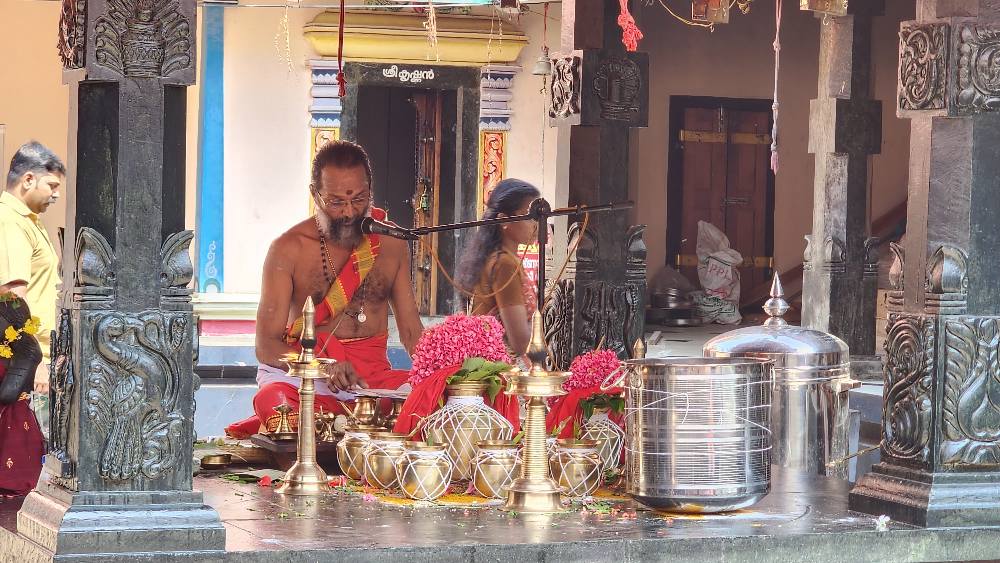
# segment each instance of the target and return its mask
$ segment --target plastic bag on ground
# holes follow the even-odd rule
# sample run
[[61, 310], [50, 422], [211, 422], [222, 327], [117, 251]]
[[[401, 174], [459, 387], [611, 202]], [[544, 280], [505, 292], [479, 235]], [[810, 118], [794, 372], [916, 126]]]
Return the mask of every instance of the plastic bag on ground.
[[697, 310], [698, 314], [705, 322], [712, 322], [720, 324], [738, 324], [742, 321], [742, 317], [736, 304], [724, 300], [718, 297], [708, 296], [702, 291], [692, 292], [691, 296]]
[[712, 224], [699, 220], [696, 252], [699, 260], [698, 271], [699, 279], [705, 294], [701, 299], [695, 299], [704, 320], [724, 324], [737, 324], [742, 320], [739, 313], [740, 279], [738, 267], [743, 261], [742, 255], [731, 247], [728, 239], [724, 233]]

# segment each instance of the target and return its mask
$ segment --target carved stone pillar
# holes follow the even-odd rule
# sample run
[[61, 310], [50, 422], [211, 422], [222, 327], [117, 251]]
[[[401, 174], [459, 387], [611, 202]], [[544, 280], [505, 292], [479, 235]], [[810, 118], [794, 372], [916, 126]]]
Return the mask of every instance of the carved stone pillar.
[[[554, 365], [566, 370], [577, 355], [593, 350], [603, 343], [604, 348], [617, 352], [620, 357], [630, 357], [633, 343], [643, 337], [646, 285], [646, 249], [642, 236], [645, 225], [629, 227], [624, 238], [602, 240], [589, 229], [582, 234], [580, 222], [572, 224], [569, 231], [570, 244], [582, 237], [575, 256], [569, 261], [562, 281], [552, 289], [552, 297], [544, 312], [546, 336]], [[620, 256], [613, 264], [602, 262], [600, 257]], [[624, 277], [608, 275], [615, 270], [625, 273]], [[600, 249], [602, 242], [611, 245], [611, 249]]]
[[192, 491], [193, 396], [199, 381], [192, 371], [196, 333], [188, 285], [194, 272], [189, 250], [193, 235], [184, 229], [184, 194], [186, 87], [194, 82], [195, 0], [66, 0], [62, 28], [75, 42], [64, 42], [65, 81], [71, 85], [70, 174], [67, 231], [76, 234], [76, 245], [67, 245], [63, 262], [64, 294], [59, 331], [53, 346], [51, 443], [39, 485], [25, 500], [17, 519], [17, 534], [49, 556], [84, 555], [100, 560], [102, 554], [168, 551], [223, 551], [226, 534], [216, 512], [204, 504], [201, 493]]
[[[614, 0], [564, 0], [562, 7], [562, 52], [554, 56], [550, 92], [550, 117], [558, 129], [557, 192], [563, 186], [570, 205], [594, 205], [628, 199], [629, 129], [646, 126], [648, 111], [648, 55], [624, 52], [616, 20], [620, 5]], [[633, 342], [643, 335], [645, 303], [645, 246], [641, 239], [644, 226], [628, 227], [625, 212], [592, 214], [580, 243], [578, 254], [545, 310], [547, 338], [559, 368], [566, 369], [574, 356], [593, 349], [600, 344], [626, 358], [631, 352]], [[580, 237], [581, 221], [570, 227], [570, 240]]]
[[925, 526], [975, 526], [1000, 524], [1000, 373], [1000, 264], [995, 257], [1000, 241], [996, 220], [1000, 215], [1000, 114], [1000, 7], [993, 0], [921, 0], [917, 8], [917, 20], [901, 24], [898, 114], [911, 120], [911, 152], [906, 247], [892, 246], [895, 260], [892, 266], [884, 377], [882, 462], [858, 482], [850, 497], [850, 509], [873, 514], [886, 514], [897, 520]]
[[852, 356], [874, 356], [878, 257], [875, 251], [875, 240], [870, 238], [868, 180], [869, 156], [881, 150], [881, 103], [871, 96], [871, 57], [872, 17], [882, 13], [883, 1], [850, 2], [848, 15], [837, 17], [827, 16], [821, 28], [818, 98], [811, 101], [809, 151], [815, 155], [813, 227], [804, 255], [803, 326], [835, 334], [848, 344]]

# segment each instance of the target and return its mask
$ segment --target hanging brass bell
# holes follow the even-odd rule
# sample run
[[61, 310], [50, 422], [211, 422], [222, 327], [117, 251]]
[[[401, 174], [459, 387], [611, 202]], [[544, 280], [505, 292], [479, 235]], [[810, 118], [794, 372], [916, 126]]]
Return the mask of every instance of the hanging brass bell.
[[542, 53], [539, 57], [534, 66], [532, 72], [533, 75], [544, 76], [550, 75], [552, 71], [552, 65], [549, 56], [549, 51], [547, 47], [543, 47]]

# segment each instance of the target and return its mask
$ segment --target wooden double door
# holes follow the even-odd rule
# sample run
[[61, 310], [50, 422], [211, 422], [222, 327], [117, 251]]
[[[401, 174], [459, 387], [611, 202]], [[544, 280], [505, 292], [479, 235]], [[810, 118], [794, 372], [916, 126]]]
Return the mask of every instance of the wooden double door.
[[709, 222], [724, 232], [730, 240], [730, 246], [742, 254], [744, 261], [740, 268], [742, 295], [747, 296], [751, 290], [768, 281], [773, 263], [774, 177], [770, 170], [771, 113], [769, 100], [747, 100], [674, 96], [671, 100], [671, 142], [668, 189], [668, 258], [693, 284], [698, 285], [696, 246], [699, 220]]
[[[450, 119], [442, 107], [449, 93], [437, 90], [374, 86], [359, 87], [358, 114], [358, 140], [368, 151], [373, 165], [375, 204], [387, 210], [390, 220], [404, 227], [416, 227], [440, 224], [442, 191], [449, 183], [447, 178], [441, 178], [443, 131], [454, 132], [454, 117]], [[425, 239], [426, 244], [414, 243], [411, 247], [412, 276], [419, 310], [424, 315], [439, 314], [437, 304], [439, 273], [430, 250], [437, 247], [437, 234]]]

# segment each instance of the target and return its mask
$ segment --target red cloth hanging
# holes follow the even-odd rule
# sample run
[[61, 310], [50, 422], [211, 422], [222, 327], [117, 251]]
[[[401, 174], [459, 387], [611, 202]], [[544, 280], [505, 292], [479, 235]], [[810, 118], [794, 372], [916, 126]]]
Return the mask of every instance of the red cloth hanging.
[[628, 51], [633, 52], [637, 50], [638, 42], [643, 38], [643, 34], [636, 24], [629, 10], [628, 4], [629, 0], [619, 0], [620, 8], [620, 13], [617, 19], [617, 23], [622, 29], [622, 42]]
[[[25, 393], [18, 400], [11, 404], [0, 404], [0, 496], [17, 496], [26, 495], [36, 486], [42, 467], [42, 458], [44, 454], [44, 441], [35, 416], [29, 405], [29, 395]], [[6, 370], [4, 364], [0, 362], [0, 380], [4, 377]]]

